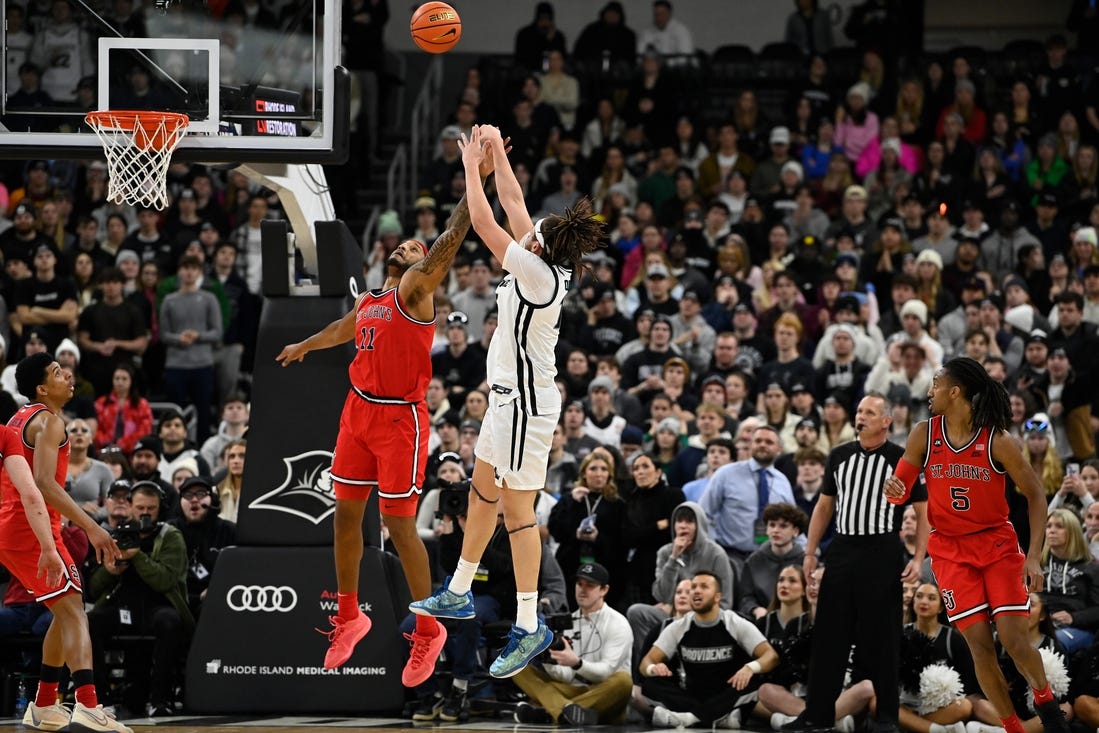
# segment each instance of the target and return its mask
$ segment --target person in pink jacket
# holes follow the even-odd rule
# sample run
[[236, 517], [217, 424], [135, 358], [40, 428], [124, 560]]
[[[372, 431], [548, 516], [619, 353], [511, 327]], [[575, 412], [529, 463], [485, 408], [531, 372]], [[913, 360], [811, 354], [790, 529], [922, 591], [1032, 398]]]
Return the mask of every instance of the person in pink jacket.
[[921, 157], [918, 148], [903, 142], [899, 136], [899, 126], [895, 117], [886, 117], [881, 123], [879, 137], [872, 140], [866, 146], [856, 162], [855, 169], [858, 179], [864, 179], [868, 173], [878, 168], [881, 160], [881, 154], [883, 147], [892, 147], [898, 155], [900, 165], [912, 175], [917, 174], [921, 166]]
[[845, 104], [838, 107], [836, 113], [836, 126], [835, 143], [843, 148], [848, 158], [853, 162], [857, 162], [864, 149], [873, 141], [877, 139], [879, 134], [879, 120], [876, 114], [868, 109], [870, 98], [870, 87], [864, 82], [858, 82], [848, 90]]

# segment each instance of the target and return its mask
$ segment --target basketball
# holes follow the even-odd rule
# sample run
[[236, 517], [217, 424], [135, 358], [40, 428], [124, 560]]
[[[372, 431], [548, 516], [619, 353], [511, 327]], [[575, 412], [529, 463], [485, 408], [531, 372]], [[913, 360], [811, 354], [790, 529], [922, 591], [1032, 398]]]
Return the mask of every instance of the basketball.
[[411, 36], [418, 47], [427, 52], [437, 54], [447, 52], [457, 44], [461, 37], [461, 21], [456, 11], [445, 2], [433, 1], [421, 5], [414, 13], [410, 22]]

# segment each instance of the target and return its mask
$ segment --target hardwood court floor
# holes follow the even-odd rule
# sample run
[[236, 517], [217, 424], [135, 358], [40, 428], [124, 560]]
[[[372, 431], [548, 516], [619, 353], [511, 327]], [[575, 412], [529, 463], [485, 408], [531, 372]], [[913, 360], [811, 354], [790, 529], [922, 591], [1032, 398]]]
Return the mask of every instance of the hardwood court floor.
[[[365, 718], [302, 716], [293, 717], [263, 716], [180, 716], [155, 720], [144, 718], [123, 721], [137, 733], [314, 733], [320, 728], [334, 728], [343, 733], [422, 733], [433, 729], [463, 733], [475, 731], [521, 733], [532, 731], [547, 733], [551, 731], [569, 731], [567, 727], [520, 725], [503, 718], [475, 718], [465, 723], [418, 723], [398, 718]], [[647, 733], [658, 730], [646, 725], [597, 726], [599, 733]], [[0, 719], [0, 731], [24, 731], [18, 719]]]

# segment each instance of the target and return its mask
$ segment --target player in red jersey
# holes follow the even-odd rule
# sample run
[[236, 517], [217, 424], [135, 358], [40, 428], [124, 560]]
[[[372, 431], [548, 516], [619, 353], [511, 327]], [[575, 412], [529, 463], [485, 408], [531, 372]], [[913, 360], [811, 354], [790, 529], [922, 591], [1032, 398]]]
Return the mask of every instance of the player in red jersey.
[[[387, 259], [387, 277], [381, 289], [363, 294], [349, 313], [303, 341], [287, 345], [276, 359], [284, 366], [300, 360], [310, 351], [338, 346], [354, 339], [357, 353], [349, 368], [352, 386], [343, 408], [331, 474], [335, 488], [334, 549], [338, 588], [338, 615], [329, 618], [333, 626], [324, 665], [331, 670], [345, 663], [372, 623], [358, 607], [359, 569], [363, 551], [362, 522], [370, 490], [377, 486], [380, 510], [400, 558], [413, 600], [423, 599], [431, 594], [431, 577], [426, 549], [414, 523], [428, 455], [429, 422], [425, 396], [432, 373], [430, 350], [434, 336], [434, 297], [471, 225], [464, 197], [453, 211], [446, 228], [431, 248], [413, 239], [401, 243]], [[401, 677], [404, 685], [413, 688], [430, 678], [446, 637], [445, 628], [430, 616], [417, 616], [410, 657]], [[484, 179], [492, 172], [490, 158], [480, 170]]]
[[[79, 573], [60, 537], [62, 514], [86, 532], [100, 562], [106, 557], [117, 560], [121, 554], [115, 542], [73, 501], [63, 488], [67, 473], [69, 449], [64, 423], [58, 415], [73, 393], [72, 377], [46, 352], [25, 357], [16, 367], [16, 380], [20, 391], [32, 399], [10, 419], [3, 431], [15, 439], [3, 447], [5, 473], [0, 474], [0, 562], [20, 580], [37, 601], [49, 607], [54, 617], [43, 641], [41, 676], [35, 701], [28, 706], [23, 725], [36, 730], [56, 730], [70, 725], [72, 730], [131, 731], [104, 712], [97, 699], [92, 670], [92, 653]], [[58, 683], [62, 666], [69, 665], [78, 700], [71, 713], [57, 702]], [[41, 535], [42, 518], [47, 520], [48, 537]], [[37, 492], [46, 505], [43, 518], [42, 506], [32, 495]], [[37, 561], [32, 550], [36, 545], [41, 548]]]
[[[928, 488], [928, 518], [932, 529], [927, 548], [950, 620], [962, 633], [969, 645], [980, 685], [1008, 733], [1023, 733], [1022, 723], [1014, 711], [1007, 684], [997, 662], [992, 622], [1002, 645], [1033, 689], [1036, 708], [1046, 733], [1067, 733], [1068, 725], [1050, 689], [1038, 651], [1028, 642], [1029, 592], [1043, 589], [1040, 561], [1047, 511], [1044, 488], [1017, 443], [1007, 431], [1012, 413], [1006, 388], [991, 378], [979, 362], [962, 356], [948, 361], [934, 376], [928, 397], [933, 417], [918, 424], [909, 435], [905, 452], [895, 472], [883, 485], [890, 502], [903, 503], [919, 473], [923, 473]], [[1009, 476], [1029, 502], [1030, 546], [1025, 557], [1008, 516], [1005, 475]]]

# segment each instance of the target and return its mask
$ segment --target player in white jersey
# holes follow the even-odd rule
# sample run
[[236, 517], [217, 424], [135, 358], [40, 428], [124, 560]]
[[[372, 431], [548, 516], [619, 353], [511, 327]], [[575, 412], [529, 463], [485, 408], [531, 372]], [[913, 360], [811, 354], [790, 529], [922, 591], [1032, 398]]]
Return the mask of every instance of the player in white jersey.
[[534, 493], [544, 488], [552, 435], [561, 410], [561, 397], [555, 385], [555, 351], [561, 307], [573, 275], [581, 269], [583, 256], [602, 245], [603, 227], [593, 216], [591, 202], [584, 198], [562, 216], [549, 216], [532, 223], [519, 185], [509, 165], [496, 165], [496, 187], [512, 233], [522, 234], [517, 241], [496, 222], [476, 168], [490, 146], [495, 161], [505, 160], [505, 144], [497, 127], [479, 126], [460, 142], [467, 183], [467, 200], [474, 229], [508, 273], [497, 288], [498, 326], [489, 347], [487, 368], [490, 402], [475, 449], [476, 458], [461, 557], [452, 578], [430, 598], [410, 604], [412, 612], [444, 618], [469, 619], [475, 614], [469, 589], [485, 548], [495, 530], [499, 502], [510, 537], [517, 590], [517, 616], [507, 646], [489, 669], [495, 677], [512, 677], [550, 644], [552, 633], [537, 617], [537, 583], [542, 551], [534, 511]]

